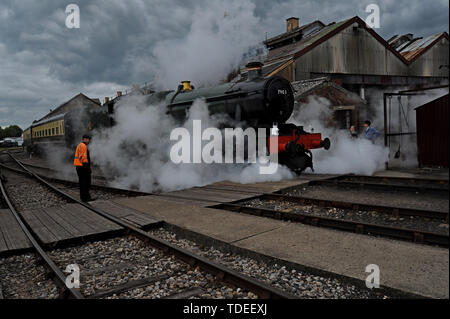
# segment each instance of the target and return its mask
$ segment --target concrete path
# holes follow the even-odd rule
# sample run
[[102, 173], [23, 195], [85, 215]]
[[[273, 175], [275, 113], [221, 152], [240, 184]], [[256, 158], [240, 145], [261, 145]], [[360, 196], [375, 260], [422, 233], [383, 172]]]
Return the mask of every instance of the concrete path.
[[445, 249], [355, 234], [299, 224], [295, 224], [259, 217], [202, 207], [184, 202], [174, 202], [167, 198], [152, 196], [135, 198], [118, 198], [113, 200], [118, 204], [135, 209], [167, 222], [247, 249], [300, 264], [364, 280], [367, 275], [364, 268], [369, 264], [377, 264], [380, 268], [382, 285], [434, 298], [449, 298], [449, 250]]

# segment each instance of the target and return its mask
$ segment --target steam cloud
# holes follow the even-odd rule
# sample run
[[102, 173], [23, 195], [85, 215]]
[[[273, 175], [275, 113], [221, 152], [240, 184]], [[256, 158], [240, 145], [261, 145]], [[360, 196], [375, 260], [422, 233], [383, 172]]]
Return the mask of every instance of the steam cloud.
[[350, 173], [366, 175], [371, 175], [376, 171], [383, 168], [384, 163], [388, 160], [389, 150], [381, 145], [381, 135], [375, 144], [361, 137], [356, 139], [352, 139], [347, 131], [326, 127], [325, 124], [333, 115], [330, 107], [330, 103], [326, 98], [313, 96], [309, 98], [307, 105], [306, 103], [296, 110], [288, 121], [298, 125], [303, 125], [305, 130], [323, 133], [321, 138], [329, 137], [331, 141], [331, 148], [327, 150], [320, 149], [312, 151], [313, 155], [314, 168], [316, 173], [343, 174]]
[[[117, 126], [103, 132], [91, 142], [91, 156], [94, 162], [113, 178], [113, 185], [118, 187], [135, 188], [145, 191], [173, 190], [196, 186], [200, 186], [223, 180], [228, 180], [243, 183], [266, 181], [276, 181], [294, 176], [286, 167], [280, 167], [275, 175], [259, 175], [259, 163], [251, 164], [173, 164], [169, 157], [170, 149], [175, 142], [170, 140], [170, 133], [173, 128], [181, 126], [165, 113], [165, 105], [145, 105], [144, 97], [136, 96], [126, 102], [126, 106], [118, 104], [116, 116]], [[219, 127], [225, 118], [218, 116], [210, 116], [205, 101], [198, 99], [191, 108], [189, 118], [181, 125], [191, 131], [193, 120], [202, 120], [202, 127]]]
[[[146, 191], [163, 190], [171, 190], [207, 184], [222, 180], [229, 180], [244, 183], [292, 178], [293, 174], [286, 167], [280, 167], [275, 175], [259, 175], [259, 164], [239, 165], [173, 164], [169, 158], [170, 148], [175, 142], [169, 140], [171, 129], [181, 126], [167, 115], [165, 105], [146, 105], [145, 97], [133, 96], [115, 105], [116, 111], [115, 116], [116, 126], [103, 132], [91, 142], [91, 156], [94, 162], [102, 168], [104, 174], [112, 177], [116, 186], [131, 187]], [[141, 58], [134, 61], [135, 69], [152, 74], [156, 74], [153, 84], [156, 89], [174, 89], [183, 80], [189, 80], [196, 86], [219, 84], [234, 69], [238, 67], [244, 53], [257, 44], [260, 39], [259, 20], [254, 14], [255, 6], [252, 2], [209, 0], [207, 6], [198, 6], [192, 15], [190, 29], [179, 37], [164, 40], [155, 45], [151, 64]], [[197, 100], [191, 108], [189, 118], [181, 125], [191, 131], [193, 119], [202, 119], [202, 127], [219, 127], [224, 119], [219, 116], [210, 117], [207, 106], [202, 100]]]
[[259, 43], [261, 33], [259, 19], [254, 15], [255, 5], [252, 1], [239, 1], [235, 0], [227, 1], [211, 0], [206, 7], [196, 7], [192, 15], [190, 28], [186, 34], [180, 34], [179, 38], [168, 39], [158, 42], [153, 50], [151, 63], [145, 60], [135, 61], [135, 68], [143, 69], [150, 74], [155, 74], [155, 87], [159, 89], [171, 89], [176, 88], [180, 81], [188, 80], [199, 86], [213, 85], [226, 78], [227, 74], [238, 67], [244, 53]]
[[[244, 183], [294, 178], [294, 174], [284, 167], [280, 167], [275, 175], [259, 175], [259, 164], [236, 165], [206, 164], [173, 164], [169, 157], [170, 149], [174, 142], [169, 139], [171, 129], [181, 126], [165, 114], [166, 110], [165, 105], [147, 105], [143, 96], [134, 96], [123, 100], [115, 105], [116, 111], [115, 116], [116, 126], [101, 133], [93, 139], [91, 146], [91, 159], [103, 169], [103, 174], [112, 178], [114, 186], [139, 189], [144, 191], [173, 190], [204, 185], [218, 181], [227, 180]], [[153, 85], [155, 89], [174, 89], [183, 80], [190, 80], [195, 86], [208, 86], [217, 84], [238, 66], [244, 53], [257, 44], [263, 32], [259, 28], [258, 18], [254, 15], [255, 5], [251, 2], [213, 0], [208, 2], [207, 6], [197, 7], [192, 14], [190, 28], [178, 37], [164, 40], [156, 44], [152, 53], [152, 64], [144, 58], [134, 58], [134, 71], [140, 73], [155, 74]], [[288, 122], [304, 126], [308, 132], [311, 128], [331, 138], [332, 146], [330, 150], [314, 150], [314, 162], [316, 173], [352, 173], [370, 175], [382, 168], [389, 155], [389, 150], [381, 145], [372, 143], [362, 138], [354, 140], [349, 137], [348, 132], [327, 128], [325, 119], [332, 116], [329, 102], [321, 98], [314, 98], [297, 110]], [[205, 101], [197, 100], [191, 108], [189, 118], [181, 125], [191, 131], [193, 119], [202, 119], [202, 127], [219, 127], [223, 120], [219, 117], [210, 117]]]

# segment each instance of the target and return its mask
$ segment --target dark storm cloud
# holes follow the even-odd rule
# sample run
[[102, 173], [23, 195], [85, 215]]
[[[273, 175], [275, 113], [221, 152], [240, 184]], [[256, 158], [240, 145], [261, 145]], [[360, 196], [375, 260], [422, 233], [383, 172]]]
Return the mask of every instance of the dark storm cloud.
[[168, 18], [171, 13], [167, 8], [160, 10], [164, 6], [173, 7], [178, 6], [183, 2], [173, 1], [153, 1], [156, 6], [151, 6], [142, 1], [103, 1], [75, 1], [81, 12], [81, 29], [69, 29], [65, 27], [65, 6], [59, 1], [13, 1], [9, 4], [2, 4], [3, 10], [7, 11], [7, 17], [0, 20], [0, 27], [2, 31], [2, 42], [8, 43], [7, 50], [12, 53], [28, 49], [41, 58], [42, 62], [48, 65], [52, 74], [62, 80], [71, 82], [116, 81], [127, 83], [131, 80], [127, 70], [129, 66], [125, 59], [129, 55], [151, 52], [152, 44], [165, 36], [172, 37], [182, 30], [177, 23], [168, 23], [162, 20]]
[[[116, 89], [122, 89], [134, 84], [152, 80], [151, 67], [147, 68], [143, 63], [151, 66], [154, 62], [154, 49], [167, 41], [172, 44], [184, 38], [189, 31], [196, 8], [208, 8], [214, 0], [81, 0], [68, 2], [45, 0], [38, 1], [26, 0], [2, 0], [0, 4], [0, 125], [4, 126], [16, 122], [24, 126], [74, 95], [81, 92], [93, 97], [113, 95]], [[402, 33], [413, 33], [417, 36], [426, 36], [448, 30], [448, 0], [405, 0], [401, 1], [387, 0], [310, 1], [288, 0], [254, 0], [254, 14], [259, 20], [258, 36], [263, 40], [266, 32], [269, 37], [285, 31], [285, 18], [292, 16], [299, 16], [301, 24], [319, 19], [326, 23], [342, 20], [357, 15], [365, 19], [365, 9], [368, 3], [378, 3], [381, 13], [381, 28], [376, 31], [385, 38]], [[81, 29], [66, 29], [65, 24], [65, 6], [71, 2], [76, 3], [81, 9]], [[226, 11], [217, 13], [218, 18], [226, 16]], [[168, 52], [173, 48], [167, 47]]]
[[355, 16], [360, 16], [364, 21], [368, 14], [365, 10], [368, 4], [377, 4], [380, 9], [380, 14], [381, 22], [380, 29], [374, 30], [386, 39], [395, 34], [413, 33], [417, 36], [425, 36], [445, 31], [448, 31], [449, 16], [448, 14], [449, 4], [447, 0], [403, 0], [398, 1], [392, 0], [343, 0], [339, 1], [327, 0], [314, 1], [314, 0], [305, 1], [291, 0], [286, 1], [280, 0], [258, 0], [256, 13], [265, 19], [266, 30], [270, 36], [275, 35], [285, 30], [284, 19], [293, 16], [300, 17], [300, 23], [306, 23], [316, 20], [320, 20], [326, 24], [335, 21], [337, 22]]

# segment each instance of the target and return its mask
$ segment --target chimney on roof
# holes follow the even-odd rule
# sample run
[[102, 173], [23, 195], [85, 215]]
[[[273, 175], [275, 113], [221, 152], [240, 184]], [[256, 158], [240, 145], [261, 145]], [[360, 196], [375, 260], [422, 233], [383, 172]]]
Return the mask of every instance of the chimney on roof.
[[287, 32], [293, 31], [299, 27], [299, 18], [295, 17], [291, 17], [287, 19], [286, 18], [286, 22]]
[[109, 101], [109, 97], [105, 97], [104, 105], [105, 103], [106, 105]]
[[122, 92], [121, 91], [117, 91], [117, 97], [118, 97], [122, 96]]

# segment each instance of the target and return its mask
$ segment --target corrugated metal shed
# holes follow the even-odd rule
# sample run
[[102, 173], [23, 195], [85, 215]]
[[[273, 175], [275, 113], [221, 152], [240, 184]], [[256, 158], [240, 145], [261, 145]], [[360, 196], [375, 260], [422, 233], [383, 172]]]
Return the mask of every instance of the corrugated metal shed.
[[277, 48], [270, 50], [267, 57], [267, 60], [273, 60], [278, 59], [282, 57], [291, 56], [300, 51], [301, 51], [317, 42], [321, 39], [347, 22], [352, 19], [348, 19], [331, 25], [326, 26], [319, 30], [313, 30], [315, 31], [304, 35], [301, 41], [290, 44]]
[[406, 60], [411, 61], [422, 54], [426, 50], [430, 47], [434, 45], [438, 40], [445, 36], [445, 32], [439, 33], [428, 37], [415, 39], [400, 46], [397, 49], [400, 53]]
[[[444, 32], [424, 39], [420, 38], [413, 39], [413, 35], [409, 34], [391, 37], [389, 43], [371, 28], [359, 17], [355, 17], [327, 25], [317, 24], [309, 29], [305, 29], [301, 36], [294, 39], [296, 41], [287, 41], [296, 31], [286, 32], [265, 42], [269, 50], [263, 62], [267, 65], [291, 58], [295, 62], [283, 64], [272, 72], [293, 81], [312, 78], [318, 76], [328, 76], [332, 74], [342, 74], [346, 83], [353, 83], [375, 85], [421, 85], [425, 82], [432, 82], [445, 81], [448, 76], [448, 69], [441, 67], [448, 65], [448, 34]], [[376, 76], [386, 76], [386, 78], [370, 78], [354, 79], [353, 75]], [[426, 52], [431, 53], [420, 59]]]
[[449, 97], [449, 93], [428, 103], [416, 108], [417, 139], [418, 151], [418, 160], [420, 166], [434, 166], [449, 167]]
[[393, 48], [397, 49], [401, 46], [406, 42], [410, 42], [413, 38], [413, 34], [409, 33], [410, 34], [400, 35], [396, 35], [392, 37], [388, 40], [387, 41]]

